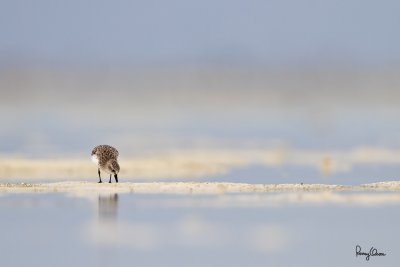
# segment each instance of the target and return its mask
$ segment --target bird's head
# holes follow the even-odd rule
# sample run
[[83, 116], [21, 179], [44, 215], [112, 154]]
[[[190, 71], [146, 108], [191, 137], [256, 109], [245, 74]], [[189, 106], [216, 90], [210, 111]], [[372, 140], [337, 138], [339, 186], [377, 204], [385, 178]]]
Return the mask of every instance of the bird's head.
[[97, 155], [96, 153], [96, 149], [93, 149], [91, 154], [91, 158], [93, 162], [97, 165], [99, 164], [99, 160]]

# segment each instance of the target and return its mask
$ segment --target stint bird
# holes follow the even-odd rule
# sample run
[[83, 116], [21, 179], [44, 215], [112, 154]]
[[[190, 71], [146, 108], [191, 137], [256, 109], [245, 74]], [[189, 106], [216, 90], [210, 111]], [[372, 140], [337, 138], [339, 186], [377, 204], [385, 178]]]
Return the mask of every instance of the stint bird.
[[95, 147], [92, 151], [91, 155], [92, 159], [93, 162], [98, 165], [98, 169], [99, 181], [98, 183], [102, 183], [100, 172], [100, 170], [101, 170], [109, 174], [110, 174], [110, 178], [109, 183], [111, 183], [112, 176], [113, 174], [116, 182], [117, 184], [118, 182], [118, 176], [117, 176], [120, 170], [120, 167], [117, 160], [119, 153], [114, 147], [107, 145], [100, 145]]

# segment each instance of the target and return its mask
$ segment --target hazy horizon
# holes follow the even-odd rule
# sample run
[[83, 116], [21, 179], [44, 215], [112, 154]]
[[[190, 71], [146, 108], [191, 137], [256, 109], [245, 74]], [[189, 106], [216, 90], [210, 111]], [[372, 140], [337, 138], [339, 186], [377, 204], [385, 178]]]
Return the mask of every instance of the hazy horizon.
[[186, 65], [259, 66], [282, 67], [316, 65], [357, 66], [400, 65], [400, 37], [397, 32], [400, 25], [398, 14], [400, 3], [393, 0], [379, 1], [363, 1], [351, 0], [344, 3], [331, 0], [322, 2], [306, 1], [229, 1], [225, 0], [213, 1], [127, 1], [78, 1], [58, 2], [43, 0], [33, 2], [4, 0], [0, 4], [0, 65], [74, 65], [105, 66], [114, 65], [153, 66]]

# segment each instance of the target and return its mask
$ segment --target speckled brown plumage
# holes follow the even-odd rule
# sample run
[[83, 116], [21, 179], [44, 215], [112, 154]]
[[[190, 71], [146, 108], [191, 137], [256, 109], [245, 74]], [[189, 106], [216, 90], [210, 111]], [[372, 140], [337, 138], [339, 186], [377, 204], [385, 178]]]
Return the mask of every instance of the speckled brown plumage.
[[117, 175], [120, 171], [120, 167], [117, 160], [118, 160], [119, 153], [118, 150], [111, 146], [107, 145], [100, 145], [93, 148], [91, 156], [92, 156], [92, 160], [98, 165], [99, 183], [103, 182], [101, 181], [100, 170], [110, 174], [110, 179], [109, 183], [111, 183], [111, 175], [114, 174], [115, 181], [118, 183], [118, 179]]

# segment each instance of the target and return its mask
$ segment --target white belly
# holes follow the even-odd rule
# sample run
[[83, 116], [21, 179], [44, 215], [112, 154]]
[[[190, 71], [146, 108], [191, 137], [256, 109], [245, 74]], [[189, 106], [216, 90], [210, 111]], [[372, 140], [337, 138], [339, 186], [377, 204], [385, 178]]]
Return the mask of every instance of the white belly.
[[92, 155], [91, 160], [92, 158], [92, 160], [97, 166], [99, 163], [99, 161], [97, 155]]

